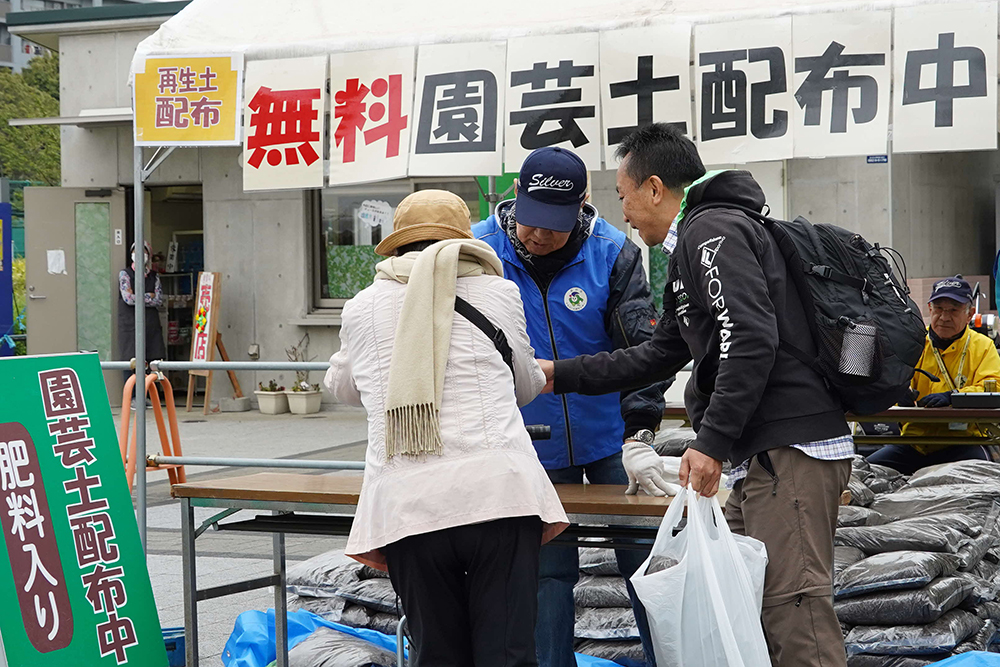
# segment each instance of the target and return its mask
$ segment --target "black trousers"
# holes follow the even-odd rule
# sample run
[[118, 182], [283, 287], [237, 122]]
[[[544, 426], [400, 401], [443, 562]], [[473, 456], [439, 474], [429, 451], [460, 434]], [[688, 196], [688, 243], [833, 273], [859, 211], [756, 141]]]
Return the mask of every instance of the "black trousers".
[[412, 641], [410, 659], [412, 667], [537, 667], [534, 634], [537, 611], [538, 568], [542, 526], [539, 517], [517, 517], [458, 527], [409, 537], [382, 548], [392, 583], [401, 599]]

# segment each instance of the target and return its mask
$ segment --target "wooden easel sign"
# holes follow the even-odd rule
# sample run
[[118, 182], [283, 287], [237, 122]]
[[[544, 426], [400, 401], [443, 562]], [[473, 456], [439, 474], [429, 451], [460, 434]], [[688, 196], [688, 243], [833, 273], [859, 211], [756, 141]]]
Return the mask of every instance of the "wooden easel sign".
[[[213, 361], [217, 343], [218, 312], [220, 300], [221, 274], [216, 272], [200, 272], [195, 299], [192, 331], [191, 362]], [[208, 415], [212, 384], [212, 372], [208, 370], [190, 370], [186, 407], [187, 411], [191, 411], [198, 376], [207, 377], [206, 394], [203, 413]]]

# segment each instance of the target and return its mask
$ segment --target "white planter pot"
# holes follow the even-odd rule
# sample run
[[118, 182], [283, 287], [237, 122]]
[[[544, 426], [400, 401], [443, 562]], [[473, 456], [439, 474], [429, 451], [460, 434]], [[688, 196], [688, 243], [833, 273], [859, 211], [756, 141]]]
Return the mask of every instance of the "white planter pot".
[[320, 391], [302, 391], [296, 392], [290, 391], [286, 391], [287, 402], [290, 410], [293, 414], [311, 414], [319, 412], [321, 404], [322, 394]]
[[287, 397], [284, 392], [275, 392], [255, 390], [254, 392], [258, 400], [259, 410], [262, 414], [281, 414], [289, 411], [289, 402]]

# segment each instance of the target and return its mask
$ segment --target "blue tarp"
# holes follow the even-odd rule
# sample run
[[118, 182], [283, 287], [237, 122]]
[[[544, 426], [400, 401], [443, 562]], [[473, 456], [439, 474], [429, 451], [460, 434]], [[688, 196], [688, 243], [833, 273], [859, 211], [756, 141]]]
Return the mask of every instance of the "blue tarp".
[[934, 663], [935, 667], [1000, 667], [1000, 654], [975, 651], [962, 654]]
[[[276, 660], [275, 617], [273, 608], [265, 612], [248, 610], [237, 617], [234, 629], [221, 656], [225, 667], [266, 667]], [[396, 653], [396, 638], [369, 629], [355, 628], [331, 622], [311, 612], [300, 610], [288, 612], [288, 645], [291, 649], [320, 627], [327, 627], [368, 641], [391, 652]], [[617, 663], [576, 653], [577, 667], [619, 667]]]

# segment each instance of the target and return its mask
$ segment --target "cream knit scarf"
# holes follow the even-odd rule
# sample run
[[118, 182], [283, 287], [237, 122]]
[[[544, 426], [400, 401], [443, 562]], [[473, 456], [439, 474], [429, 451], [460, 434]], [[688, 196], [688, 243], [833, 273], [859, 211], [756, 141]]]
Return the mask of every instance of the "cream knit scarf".
[[394, 280], [407, 285], [397, 326], [390, 365], [385, 418], [387, 459], [397, 454], [420, 455], [427, 453], [441, 454], [443, 450], [438, 417], [442, 399], [445, 370], [449, 354], [457, 278], [484, 274], [503, 276], [502, 264], [490, 246], [479, 240], [452, 239], [438, 242], [424, 250], [386, 259], [376, 265], [376, 279]]

